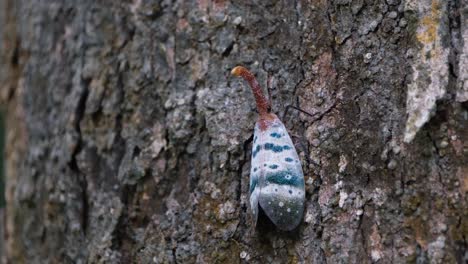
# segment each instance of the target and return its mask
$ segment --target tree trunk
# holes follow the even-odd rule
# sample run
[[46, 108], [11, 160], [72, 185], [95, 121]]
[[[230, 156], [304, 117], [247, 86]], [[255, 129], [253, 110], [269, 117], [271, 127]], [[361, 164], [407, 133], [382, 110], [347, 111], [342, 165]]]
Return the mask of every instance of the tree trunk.
[[[432, 263], [462, 263], [467, 260], [468, 218], [468, 19], [468, 0], [413, 0], [217, 1], [188, 1], [112, 0], [51, 1], [0, 0], [1, 103], [6, 122], [6, 168], [5, 260], [11, 263]], [[253, 72], [269, 95], [273, 109], [282, 119], [292, 137], [301, 158], [306, 182], [306, 203], [303, 221], [294, 232], [281, 232], [265, 222], [253, 230], [248, 201], [250, 159], [253, 129], [256, 118], [254, 98], [245, 83], [229, 75], [235, 65], [244, 65]], [[322, 117], [317, 120], [299, 111], [285, 108], [291, 105]]]

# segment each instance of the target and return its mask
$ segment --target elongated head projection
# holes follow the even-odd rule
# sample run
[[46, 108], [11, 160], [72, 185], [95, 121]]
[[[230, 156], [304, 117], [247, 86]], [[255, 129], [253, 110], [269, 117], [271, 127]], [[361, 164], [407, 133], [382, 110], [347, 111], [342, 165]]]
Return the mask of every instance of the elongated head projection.
[[275, 114], [271, 113], [271, 109], [270, 104], [264, 95], [260, 86], [253, 75], [246, 69], [241, 66], [237, 66], [232, 70], [232, 74], [244, 78], [249, 84], [253, 92], [259, 114], [259, 118], [255, 125], [251, 164], [250, 181], [250, 207], [256, 224], [258, 217], [259, 205], [268, 217], [279, 229], [287, 231], [292, 230], [298, 226], [302, 218], [304, 207], [305, 196], [303, 172], [299, 158], [291, 139], [283, 124]]
[[260, 116], [265, 115], [270, 112], [270, 104], [264, 95], [260, 86], [254, 76], [245, 68], [241, 66], [236, 66], [231, 72], [233, 75], [242, 77], [243, 78], [248, 82], [251, 88], [255, 98], [257, 106], [257, 111], [258, 109]]

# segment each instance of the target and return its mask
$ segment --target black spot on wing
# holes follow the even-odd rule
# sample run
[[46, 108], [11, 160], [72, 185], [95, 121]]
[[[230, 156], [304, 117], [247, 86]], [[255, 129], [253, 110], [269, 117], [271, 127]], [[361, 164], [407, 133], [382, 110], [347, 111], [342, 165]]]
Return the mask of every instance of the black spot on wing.
[[260, 145], [256, 145], [256, 146], [253, 152], [252, 153], [253, 158], [255, 158], [257, 154], [261, 151], [261, 147]]
[[258, 181], [258, 178], [256, 177], [251, 177], [250, 182], [250, 188], [249, 190], [250, 194], [252, 193], [257, 185]]
[[[264, 149], [268, 151], [270, 150], [276, 153], [282, 152], [284, 148], [284, 146], [276, 145], [272, 143], [265, 143], [264, 145]], [[289, 148], [290, 150], [290, 147]]]
[[276, 145], [275, 145], [272, 150], [277, 153], [280, 152], [284, 151], [283, 150], [283, 147]]
[[276, 138], [281, 138], [281, 134], [274, 132], [270, 134], [271, 137]]
[[304, 180], [303, 175], [300, 174], [299, 171], [295, 171], [288, 169], [289, 170], [284, 170], [272, 172], [267, 173], [266, 178], [266, 180], [270, 183], [272, 183], [280, 185], [286, 185], [299, 187], [303, 187], [304, 185]]

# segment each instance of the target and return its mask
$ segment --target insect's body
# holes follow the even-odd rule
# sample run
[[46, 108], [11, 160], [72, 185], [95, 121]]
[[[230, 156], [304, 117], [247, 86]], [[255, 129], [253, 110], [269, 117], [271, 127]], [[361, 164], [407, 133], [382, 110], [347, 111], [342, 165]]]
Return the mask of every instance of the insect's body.
[[256, 223], [258, 217], [259, 205], [272, 222], [281, 230], [291, 230], [298, 226], [302, 218], [304, 207], [305, 196], [303, 171], [295, 148], [283, 124], [276, 115], [270, 112], [268, 103], [261, 92], [258, 84], [250, 73], [242, 67], [237, 67], [233, 70], [233, 74], [242, 76], [248, 81], [251, 86], [255, 96], [260, 116], [255, 126], [251, 165], [250, 180], [250, 206]]

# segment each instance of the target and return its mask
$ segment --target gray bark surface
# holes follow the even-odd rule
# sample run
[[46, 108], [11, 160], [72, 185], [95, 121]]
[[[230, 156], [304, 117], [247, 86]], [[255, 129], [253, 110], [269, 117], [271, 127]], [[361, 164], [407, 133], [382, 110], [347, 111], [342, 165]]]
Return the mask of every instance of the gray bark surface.
[[[467, 261], [468, 217], [468, 69], [468, 4], [466, 0], [405, 0], [189, 1], [109, 0], [55, 1], [0, 0], [0, 100], [6, 117], [6, 185], [5, 252], [8, 263], [462, 263]], [[273, 109], [282, 119], [292, 136], [302, 161], [306, 183], [306, 207], [302, 224], [293, 232], [280, 232], [267, 224], [253, 231], [247, 202], [253, 127], [257, 116], [253, 96], [244, 82], [229, 75], [235, 65], [244, 65], [254, 73], [270, 97]], [[292, 109], [284, 113], [289, 104], [322, 116], [318, 120]]]

